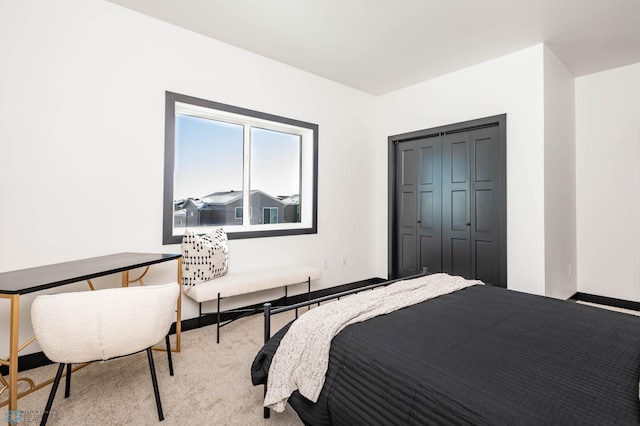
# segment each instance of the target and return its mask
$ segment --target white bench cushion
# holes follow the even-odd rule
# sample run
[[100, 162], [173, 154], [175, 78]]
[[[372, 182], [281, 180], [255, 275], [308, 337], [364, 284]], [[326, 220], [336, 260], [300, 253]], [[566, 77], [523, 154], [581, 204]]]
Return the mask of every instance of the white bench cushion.
[[275, 268], [228, 274], [210, 281], [204, 282], [192, 287], [183, 287], [186, 295], [200, 303], [217, 299], [220, 292], [221, 298], [235, 296], [305, 282], [309, 279], [316, 280], [321, 277], [321, 273], [319, 269], [306, 266], [288, 266]]

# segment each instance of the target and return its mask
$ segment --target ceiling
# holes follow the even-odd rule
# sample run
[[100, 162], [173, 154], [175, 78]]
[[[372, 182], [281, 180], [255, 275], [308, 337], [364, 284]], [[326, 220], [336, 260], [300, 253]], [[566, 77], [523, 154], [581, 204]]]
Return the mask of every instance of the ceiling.
[[378, 95], [405, 87], [481, 62], [544, 42], [576, 77], [616, 67], [640, 62], [640, 0], [179, 0], [107, 0], [161, 20], [366, 92]]

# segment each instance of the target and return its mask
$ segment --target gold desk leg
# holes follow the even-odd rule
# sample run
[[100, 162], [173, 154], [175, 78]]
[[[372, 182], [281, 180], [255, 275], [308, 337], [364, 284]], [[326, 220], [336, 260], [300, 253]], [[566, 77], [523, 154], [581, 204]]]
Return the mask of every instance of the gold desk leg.
[[148, 272], [151, 266], [147, 265], [144, 270], [139, 277], [131, 279], [130, 280], [127, 275], [127, 282], [129, 284], [136, 282], [139, 282], [140, 285], [143, 286], [145, 285], [143, 279], [143, 278]]
[[[180, 290], [178, 297], [176, 313], [176, 344], [172, 351], [177, 353], [181, 351], [181, 317], [182, 281], [182, 260], [181, 257], [177, 259], [178, 264], [177, 273], [177, 279]], [[122, 272], [122, 287], [128, 287], [129, 284], [135, 282], [140, 282], [141, 285], [144, 285], [143, 278], [149, 270], [149, 265], [146, 268], [138, 278], [130, 279], [128, 270]]]

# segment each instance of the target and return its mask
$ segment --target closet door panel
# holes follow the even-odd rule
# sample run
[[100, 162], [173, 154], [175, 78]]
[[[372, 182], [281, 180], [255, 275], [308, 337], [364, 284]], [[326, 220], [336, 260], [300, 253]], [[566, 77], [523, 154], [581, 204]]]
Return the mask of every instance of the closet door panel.
[[451, 241], [451, 251], [450, 255], [451, 259], [451, 274], [462, 276], [468, 278], [472, 278], [471, 273], [471, 260], [469, 256], [470, 251], [469, 248], [469, 239], [461, 239], [453, 238]]
[[469, 137], [471, 145], [471, 190], [473, 195], [471, 199], [472, 222], [470, 238], [471, 242], [471, 267], [473, 276], [489, 284], [500, 284], [500, 205], [499, 146], [498, 127], [495, 126], [471, 131]]
[[465, 233], [468, 221], [468, 211], [469, 207], [467, 202], [468, 198], [468, 190], [464, 189], [459, 189], [450, 191], [450, 227], [452, 231], [461, 231]]
[[396, 221], [395, 228], [396, 239], [394, 248], [396, 256], [397, 276], [402, 277], [415, 274], [417, 267], [416, 226], [417, 219], [416, 192], [416, 175], [418, 155], [415, 141], [396, 144], [396, 164], [395, 168], [396, 180], [396, 198], [395, 202], [396, 208]]
[[494, 202], [493, 191], [488, 189], [477, 189], [474, 191], [475, 195], [475, 203], [474, 216], [475, 220], [473, 223], [473, 230], [476, 234], [481, 233], [491, 233], [495, 226], [494, 222], [493, 209]]
[[417, 244], [418, 256], [416, 273], [420, 273], [425, 266], [431, 272], [442, 272], [441, 223], [442, 210], [441, 167], [441, 139], [439, 135], [418, 140], [417, 144], [420, 166], [417, 172], [416, 180], [418, 185], [419, 200], [418, 205]]
[[398, 239], [396, 243], [398, 272], [397, 276], [402, 277], [419, 273], [426, 266], [430, 272], [441, 272], [441, 179], [441, 144], [439, 135], [416, 140], [398, 143], [396, 149], [396, 218]]
[[415, 229], [416, 221], [416, 215], [415, 192], [413, 191], [405, 191], [401, 193], [400, 211], [401, 217], [401, 227], [406, 230]]
[[475, 250], [474, 250], [476, 270], [475, 271], [475, 278], [487, 283], [495, 283], [494, 278], [498, 272], [495, 268], [497, 266], [493, 258], [495, 254], [494, 242], [490, 241], [486, 241], [476, 240], [475, 243]]
[[463, 276], [467, 278], [471, 278], [470, 217], [470, 170], [469, 163], [470, 153], [469, 132], [461, 132], [442, 136], [442, 235], [443, 271], [451, 274]]
[[406, 272], [405, 276], [413, 274], [416, 269], [416, 253], [415, 234], [403, 234], [401, 237], [401, 250], [403, 254], [401, 261], [401, 270]]
[[420, 197], [420, 209], [419, 226], [421, 230], [433, 230], [435, 222], [434, 219], [434, 203], [440, 204], [438, 200], [435, 199], [433, 190], [427, 191], [421, 191], [419, 195]]

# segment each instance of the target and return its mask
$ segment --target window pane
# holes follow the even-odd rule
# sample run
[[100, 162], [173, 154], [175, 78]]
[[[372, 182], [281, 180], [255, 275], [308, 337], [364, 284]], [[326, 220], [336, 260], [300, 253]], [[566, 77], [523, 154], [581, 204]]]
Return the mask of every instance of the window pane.
[[175, 158], [174, 181], [174, 227], [194, 227], [218, 225], [242, 225], [242, 215], [236, 218], [236, 207], [242, 207], [243, 158], [243, 126], [215, 120], [180, 114], [175, 115]]
[[263, 222], [264, 224], [275, 223], [279, 223], [278, 220], [278, 208], [274, 207], [265, 207], [263, 210]]
[[299, 206], [300, 202], [301, 171], [301, 139], [300, 135], [252, 127], [251, 132], [251, 164], [250, 168], [251, 178], [251, 205], [264, 212], [263, 216], [251, 220], [251, 224], [283, 223], [288, 222], [300, 222]]

